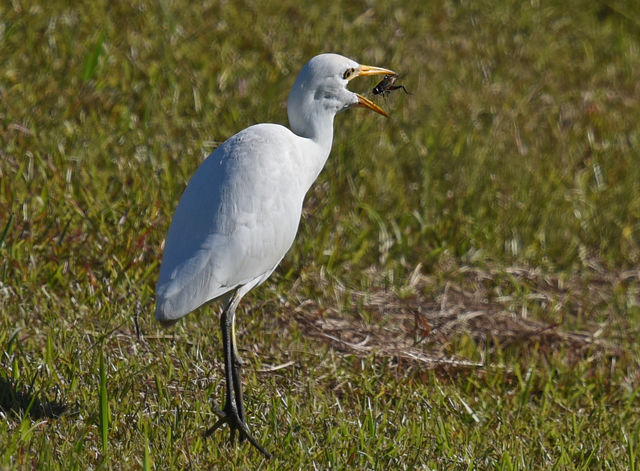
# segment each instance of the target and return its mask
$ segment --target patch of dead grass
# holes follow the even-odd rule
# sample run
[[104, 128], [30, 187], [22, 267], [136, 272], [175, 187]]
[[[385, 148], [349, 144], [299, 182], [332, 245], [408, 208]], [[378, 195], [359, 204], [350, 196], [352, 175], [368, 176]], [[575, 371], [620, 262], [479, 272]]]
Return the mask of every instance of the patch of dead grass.
[[[411, 276], [406, 287], [400, 290], [379, 288], [367, 292], [347, 288], [339, 283], [331, 283], [321, 275], [315, 281], [324, 290], [333, 290], [334, 300], [303, 299], [294, 309], [296, 321], [308, 335], [329, 344], [338, 351], [361, 355], [375, 354], [388, 357], [394, 357], [424, 364], [428, 367], [483, 367], [485, 362], [463, 357], [451, 345], [462, 336], [468, 336], [478, 345], [491, 349], [536, 344], [549, 351], [565, 347], [571, 357], [624, 355], [624, 342], [618, 337], [619, 328], [609, 328], [621, 318], [614, 301], [624, 286], [626, 301], [640, 306], [640, 270], [612, 273], [594, 269], [585, 274], [568, 277], [523, 267], [491, 268], [460, 267], [453, 271], [446, 281], [421, 273], [419, 267]], [[572, 323], [588, 327], [580, 330], [572, 329]]]

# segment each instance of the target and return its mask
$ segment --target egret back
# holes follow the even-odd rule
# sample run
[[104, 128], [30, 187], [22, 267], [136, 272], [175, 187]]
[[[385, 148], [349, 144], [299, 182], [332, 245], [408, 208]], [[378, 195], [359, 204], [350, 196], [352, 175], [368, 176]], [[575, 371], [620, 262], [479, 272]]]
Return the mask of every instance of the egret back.
[[156, 288], [156, 319], [167, 322], [182, 317], [208, 301], [246, 284], [259, 284], [268, 277], [292, 245], [299, 224], [304, 196], [317, 174], [314, 153], [320, 152], [285, 127], [273, 124], [261, 124], [247, 128], [227, 140], [202, 163], [189, 182], [175, 211], [166, 240], [159, 278]]

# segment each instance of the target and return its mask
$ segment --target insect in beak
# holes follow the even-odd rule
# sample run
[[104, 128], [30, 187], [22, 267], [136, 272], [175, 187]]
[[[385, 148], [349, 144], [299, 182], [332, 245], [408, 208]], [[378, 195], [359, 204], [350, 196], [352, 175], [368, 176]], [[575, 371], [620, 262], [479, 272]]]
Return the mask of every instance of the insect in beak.
[[406, 89], [403, 85], [394, 85], [399, 76], [396, 74], [388, 74], [373, 88], [372, 92], [375, 96], [380, 94], [384, 96], [390, 93], [391, 91], [396, 90], [401, 88], [407, 95], [412, 95]]

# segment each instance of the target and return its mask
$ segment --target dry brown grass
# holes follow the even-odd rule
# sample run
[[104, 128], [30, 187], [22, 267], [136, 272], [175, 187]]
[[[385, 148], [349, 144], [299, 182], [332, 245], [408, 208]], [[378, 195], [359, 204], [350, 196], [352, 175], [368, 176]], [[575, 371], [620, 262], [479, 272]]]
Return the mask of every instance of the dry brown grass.
[[[624, 354], [624, 339], [613, 337], [608, 328], [620, 321], [614, 308], [622, 286], [629, 303], [639, 303], [640, 270], [613, 272], [600, 271], [595, 264], [591, 272], [570, 278], [526, 267], [490, 268], [459, 267], [453, 270], [446, 282], [422, 273], [419, 266], [408, 281], [406, 287], [400, 290], [379, 288], [368, 292], [350, 289], [339, 283], [331, 283], [323, 276], [318, 276], [317, 283], [323, 290], [332, 290], [333, 300], [304, 299], [294, 308], [296, 321], [308, 335], [329, 343], [335, 350], [362, 355], [374, 353], [383, 357], [394, 357], [424, 364], [430, 367], [486, 367], [484, 360], [461, 357], [451, 345], [463, 335], [473, 340], [481, 351], [507, 348], [515, 344], [535, 344], [544, 350], [553, 350], [565, 347], [568, 354], [580, 357], [618, 356]], [[574, 330], [572, 326], [578, 318], [589, 329]], [[521, 292], [513, 292], [516, 286]]]

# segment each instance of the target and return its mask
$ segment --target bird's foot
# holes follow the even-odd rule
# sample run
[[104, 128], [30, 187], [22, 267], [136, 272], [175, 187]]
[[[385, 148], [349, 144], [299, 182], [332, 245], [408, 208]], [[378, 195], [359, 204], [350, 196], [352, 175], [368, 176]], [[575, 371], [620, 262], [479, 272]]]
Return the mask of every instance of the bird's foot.
[[268, 459], [273, 456], [263, 448], [251, 434], [245, 422], [240, 418], [236, 409], [232, 407], [227, 403], [224, 408], [224, 410], [214, 408], [214, 412], [219, 418], [217, 422], [204, 433], [204, 437], [208, 437], [225, 423], [230, 427], [230, 442], [235, 444], [236, 432], [238, 433], [240, 442], [246, 439]]

